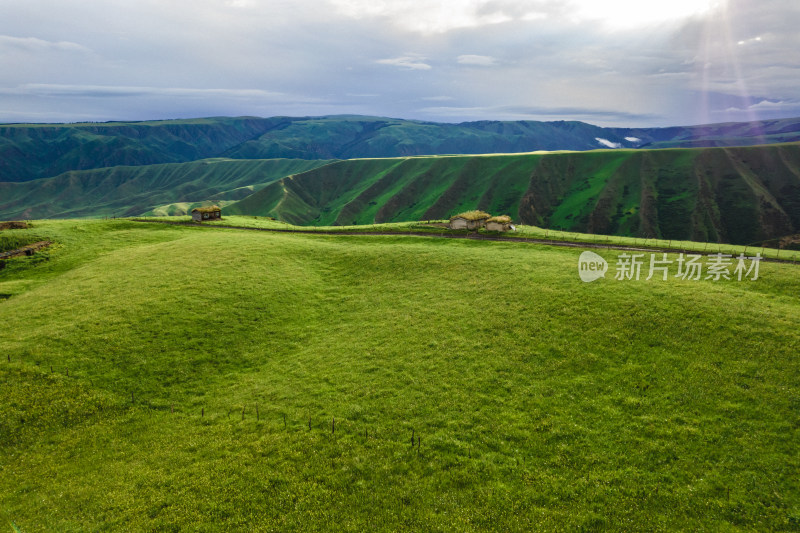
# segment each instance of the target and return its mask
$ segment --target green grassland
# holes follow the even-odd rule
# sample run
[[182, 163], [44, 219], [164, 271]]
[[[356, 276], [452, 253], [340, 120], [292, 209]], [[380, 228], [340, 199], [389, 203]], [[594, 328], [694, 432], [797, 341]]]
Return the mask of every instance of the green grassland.
[[575, 232], [748, 245], [800, 232], [800, 143], [749, 147], [664, 150], [604, 150], [580, 152], [474, 156], [449, 156], [345, 160], [277, 181], [246, 198], [227, 207], [226, 213], [274, 217], [298, 225], [348, 225], [446, 218], [461, 211], [480, 209], [495, 214], [509, 214], [519, 223]]
[[[670, 250], [676, 253], [684, 252], [704, 254], [715, 254], [720, 253], [737, 257], [743, 253], [748, 258], [758, 254], [763, 258], [775, 259], [800, 263], [800, 252], [796, 248], [784, 249], [773, 247], [738, 245], [681, 240], [674, 240], [592, 234], [555, 230], [529, 225], [516, 225], [513, 231], [498, 232], [481, 229], [477, 231], [463, 230], [450, 230], [445, 225], [449, 220], [433, 220], [383, 223], [375, 224], [320, 226], [299, 226], [269, 217], [234, 215], [225, 215], [222, 219], [204, 222], [202, 226], [212, 226], [236, 228], [327, 233], [393, 233], [404, 235], [426, 233], [435, 236], [484, 236], [523, 241], [550, 241], [555, 244], [562, 243], [572, 244], [581, 243], [601, 247], [614, 246], [629, 247], [647, 250]], [[147, 217], [134, 219], [147, 222], [192, 223], [191, 216], [173, 216], [169, 217]]]
[[[800, 278], [797, 265], [764, 263], [757, 281], [616, 281], [611, 277], [586, 284], [577, 279], [578, 250], [539, 245], [407, 236], [303, 235], [106, 220], [36, 221], [29, 230], [6, 230], [56, 241], [47, 252], [13, 260], [0, 273], [0, 520], [26, 532], [104, 530], [171, 531], [284, 530], [548, 531], [800, 530], [800, 362]], [[598, 251], [612, 263], [619, 251]]]
[[[336, 226], [299, 226], [269, 217], [226, 215], [220, 219], [202, 222], [201, 226], [235, 228], [277, 230], [322, 233], [352, 233], [381, 232], [394, 232], [400, 234], [407, 234], [420, 231], [434, 233], [451, 233], [460, 234], [464, 232], [448, 230], [441, 226], [449, 221], [445, 220], [417, 221], [375, 224]], [[188, 223], [196, 226], [200, 225], [192, 223], [192, 217], [188, 216], [162, 217], [143, 217], [131, 219], [132, 220], [150, 222], [179, 223]]]

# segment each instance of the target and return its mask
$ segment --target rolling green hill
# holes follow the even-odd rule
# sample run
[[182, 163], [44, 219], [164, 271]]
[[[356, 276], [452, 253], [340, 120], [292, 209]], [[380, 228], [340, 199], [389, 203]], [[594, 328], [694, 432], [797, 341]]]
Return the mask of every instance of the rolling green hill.
[[167, 164], [127, 167], [123, 166], [82, 171], [71, 171], [55, 177], [19, 183], [0, 183], [0, 219], [123, 216], [150, 214], [182, 214], [203, 202], [213, 201], [223, 205], [251, 194], [272, 181], [297, 172], [302, 172], [328, 163], [320, 160], [313, 161], [292, 159], [247, 160], [210, 159], [186, 163]]
[[[800, 385], [800, 278], [797, 264], [764, 263], [757, 281], [662, 280], [580, 282], [577, 272], [579, 250], [527, 244], [415, 237], [302, 235], [103, 220], [35, 221], [29, 230], [6, 230], [57, 243], [44, 253], [9, 261], [0, 278], [0, 523], [26, 531], [462, 531], [792, 531], [800, 525], [799, 431]], [[621, 251], [597, 250], [613, 266]]]
[[626, 135], [638, 136], [642, 138], [642, 143], [637, 147], [660, 148], [729, 147], [794, 142], [800, 140], [799, 133], [800, 120], [793, 118], [736, 123], [723, 123], [682, 127], [648, 128], [641, 130], [632, 129]]
[[474, 154], [566, 149], [587, 150], [601, 147], [596, 138], [609, 137], [630, 144], [622, 139], [629, 131], [604, 128], [580, 122], [546, 122], [524, 121], [507, 122], [491, 121], [448, 124], [360, 116], [346, 117], [336, 116], [306, 119], [295, 119], [285, 127], [272, 130], [255, 139], [247, 141], [225, 153], [226, 157], [290, 157], [336, 159], [346, 159], [364, 157], [389, 157], [440, 154]]
[[227, 208], [228, 213], [272, 216], [296, 224], [325, 225], [439, 219], [470, 209], [509, 214], [517, 221], [546, 227], [595, 233], [746, 244], [800, 232], [800, 143], [750, 147], [665, 150], [629, 150], [542, 154], [371, 159], [342, 161], [280, 180]]
[[79, 124], [0, 124], [0, 182], [17, 182], [55, 176], [71, 170], [181, 162], [217, 157], [248, 159], [283, 158], [316, 159], [343, 159], [363, 157], [387, 157], [440, 154], [518, 153], [539, 150], [588, 150], [606, 147], [679, 146], [719, 146], [760, 144], [800, 140], [800, 119], [786, 119], [755, 122], [664, 128], [604, 128], [577, 121], [538, 122], [534, 121], [486, 121], [448, 124], [363, 116], [335, 116], [327, 117], [213, 118], [125, 123], [119, 122]]
[[284, 123], [282, 118], [267, 119], [250, 117], [121, 123], [119, 122], [76, 124], [14, 124], [0, 125], [0, 182], [16, 182], [55, 176], [71, 170], [79, 170], [126, 165], [146, 165], [160, 163], [183, 162], [212, 157]]
[[699, 147], [750, 145], [794, 141], [800, 140], [800, 119], [785, 119], [745, 123], [727, 123], [707, 125], [663, 128], [604, 128], [577, 121], [486, 121], [446, 124], [360, 116], [336, 116], [302, 119], [294, 119], [226, 152], [227, 157], [290, 157], [339, 159], [447, 154], [518, 153], [540, 150], [591, 150], [606, 147]]

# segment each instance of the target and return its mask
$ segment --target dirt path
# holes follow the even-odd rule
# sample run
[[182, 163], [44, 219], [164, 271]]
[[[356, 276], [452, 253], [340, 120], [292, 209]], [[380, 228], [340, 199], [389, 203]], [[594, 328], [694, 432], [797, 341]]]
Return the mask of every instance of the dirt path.
[[[269, 228], [257, 228], [227, 225], [209, 225], [201, 226], [192, 222], [166, 221], [139, 219], [131, 219], [137, 222], [144, 222], [201, 227], [261, 231], [277, 233], [293, 233], [298, 234], [376, 236], [411, 236], [495, 241], [545, 245], [574, 248], [583, 248], [631, 251], [703, 254], [704, 252], [677, 248], [647, 247], [640, 247], [612, 244], [595, 243], [580, 241], [555, 240], [480, 234], [476, 233], [462, 234], [423, 232], [385, 232], [327, 231]], [[789, 259], [769, 258], [763, 257], [761, 261], [796, 264], [795, 260]]]

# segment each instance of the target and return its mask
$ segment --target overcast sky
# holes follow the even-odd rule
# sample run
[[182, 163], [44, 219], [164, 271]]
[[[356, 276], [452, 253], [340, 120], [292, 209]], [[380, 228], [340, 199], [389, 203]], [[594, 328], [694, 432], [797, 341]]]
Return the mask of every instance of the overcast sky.
[[64, 122], [234, 116], [361, 114], [450, 122], [473, 120], [580, 120], [604, 126], [661, 126], [800, 116], [800, 2], [796, 0], [94, 0], [0, 0], [0, 122]]

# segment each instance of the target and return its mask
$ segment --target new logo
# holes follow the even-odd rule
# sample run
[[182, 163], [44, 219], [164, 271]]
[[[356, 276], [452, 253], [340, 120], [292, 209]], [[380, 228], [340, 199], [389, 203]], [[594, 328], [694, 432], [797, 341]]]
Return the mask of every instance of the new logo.
[[589, 251], [585, 251], [580, 254], [578, 267], [580, 279], [584, 282], [591, 282], [603, 277], [604, 277], [608, 269], [608, 264], [604, 258], [593, 252]]

